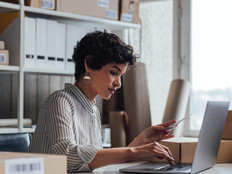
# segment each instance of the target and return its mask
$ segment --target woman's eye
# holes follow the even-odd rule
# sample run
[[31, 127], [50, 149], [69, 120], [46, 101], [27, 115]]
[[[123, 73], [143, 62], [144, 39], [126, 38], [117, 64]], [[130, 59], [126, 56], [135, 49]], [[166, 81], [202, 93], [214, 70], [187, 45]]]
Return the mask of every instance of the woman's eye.
[[117, 72], [115, 71], [110, 71], [110, 74], [113, 75], [117, 75]]

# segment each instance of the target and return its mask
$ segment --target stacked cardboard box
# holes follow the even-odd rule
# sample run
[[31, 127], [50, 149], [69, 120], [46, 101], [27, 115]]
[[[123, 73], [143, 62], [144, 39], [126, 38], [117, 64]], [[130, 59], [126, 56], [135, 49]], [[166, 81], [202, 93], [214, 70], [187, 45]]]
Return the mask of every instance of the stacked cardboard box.
[[[192, 163], [193, 161], [194, 156], [196, 147], [197, 146], [198, 138], [177, 137], [168, 140], [164, 140], [159, 143], [163, 144], [163, 145], [168, 147], [170, 151], [171, 151], [176, 163], [180, 162], [183, 163]], [[232, 161], [232, 141], [230, 140], [221, 140], [221, 142], [217, 158], [217, 163], [231, 163]], [[166, 162], [166, 160], [165, 159], [161, 159], [155, 158], [151, 160], [157, 162]]]
[[53, 174], [51, 173], [59, 174], [63, 174], [67, 173], [67, 157], [63, 155], [53, 155], [41, 154], [25, 153], [5, 152], [0, 152], [0, 173], [2, 174], [15, 173], [36, 173]]
[[222, 134], [222, 139], [229, 140], [231, 140], [232, 142], [232, 110], [229, 110], [228, 113], [226, 123], [224, 129], [223, 136]]
[[139, 0], [121, 0], [121, 5], [120, 16], [120, 20], [122, 21], [134, 23], [138, 23], [140, 22], [139, 17], [139, 2], [140, 4]]
[[0, 50], [4, 50], [5, 46], [5, 45], [4, 41], [0, 41]]
[[9, 51], [7, 50], [5, 50], [5, 45], [4, 41], [0, 41], [0, 65], [9, 65]]
[[97, 17], [110, 19], [117, 20], [118, 20], [119, 12], [119, 0], [57, 0], [57, 11], [60, 11], [72, 13], [84, 15]]

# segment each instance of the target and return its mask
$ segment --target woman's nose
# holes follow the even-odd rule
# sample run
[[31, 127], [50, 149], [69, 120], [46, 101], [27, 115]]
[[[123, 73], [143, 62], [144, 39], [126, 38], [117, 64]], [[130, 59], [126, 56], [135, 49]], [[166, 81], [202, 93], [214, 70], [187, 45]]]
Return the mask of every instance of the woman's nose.
[[113, 84], [114, 84], [115, 87], [120, 88], [121, 86], [121, 79], [116, 79], [118, 80], [115, 80]]

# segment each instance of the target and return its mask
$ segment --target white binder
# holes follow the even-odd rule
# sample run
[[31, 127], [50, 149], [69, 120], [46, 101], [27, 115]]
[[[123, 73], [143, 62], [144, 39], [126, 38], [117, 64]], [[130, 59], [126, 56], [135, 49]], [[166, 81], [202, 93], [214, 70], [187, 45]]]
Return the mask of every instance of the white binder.
[[65, 47], [66, 39], [65, 41], [66, 37], [66, 25], [61, 23], [56, 24], [58, 25], [57, 30], [57, 52], [56, 50], [57, 54], [56, 65], [56, 69], [60, 70], [64, 70], [65, 68]]
[[58, 24], [57, 21], [49, 20], [47, 20], [47, 49], [46, 51], [47, 55], [46, 53], [47, 58], [46, 63], [46, 67], [49, 69], [55, 69], [56, 65], [56, 58], [57, 52], [56, 54], [57, 48], [56, 49], [57, 41], [57, 28]]
[[35, 66], [35, 18], [33, 18], [25, 17], [25, 53], [24, 66], [27, 67], [34, 68]]
[[45, 19], [40, 18], [36, 18], [36, 60], [36, 68], [43, 69], [45, 68], [46, 62], [46, 44], [47, 44], [46, 40], [47, 20]]
[[76, 45], [77, 41], [78, 41], [88, 32], [85, 30], [86, 29], [76, 25], [67, 24], [66, 31], [66, 67], [65, 67], [67, 71], [74, 72], [75, 70], [74, 64], [72, 58], [73, 53], [75, 45]]

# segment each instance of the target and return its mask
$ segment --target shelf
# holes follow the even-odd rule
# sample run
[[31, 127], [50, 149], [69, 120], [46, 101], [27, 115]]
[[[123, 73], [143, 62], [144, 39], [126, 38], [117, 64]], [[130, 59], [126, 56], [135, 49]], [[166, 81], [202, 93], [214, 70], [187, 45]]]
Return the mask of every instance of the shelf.
[[[19, 129], [17, 128], [3, 127], [1, 127], [0, 130], [0, 134], [9, 133], [19, 133]], [[20, 132], [33, 133], [35, 131], [35, 127], [31, 128], [22, 128], [24, 129]]]
[[34, 133], [36, 127], [31, 127], [33, 128], [23, 128], [22, 132], [30, 133]]
[[0, 65], [0, 72], [3, 71], [11, 71], [18, 72], [19, 70], [19, 66], [8, 66]]
[[8, 3], [4, 2], [0, 2], [0, 13], [4, 13], [8, 12], [19, 11], [20, 10], [20, 6], [17, 4]]
[[42, 69], [28, 68], [24, 68], [24, 72], [29, 73], [33, 73], [48, 74], [54, 74], [63, 75], [67, 75], [74, 76], [74, 72], [72, 72], [65, 70], [59, 70], [53, 69], [55, 70], [46, 69]]
[[0, 130], [0, 134], [5, 133], [18, 133], [19, 131], [19, 129], [17, 128], [1, 127]]
[[65, 12], [48, 10], [44, 9], [29, 7], [25, 6], [24, 9], [25, 12], [29, 12], [33, 17], [33, 13], [35, 15], [43, 15], [47, 17], [50, 16], [50, 17], [59, 18], [58, 20], [69, 20], [73, 22], [77, 22], [77, 20], [79, 24], [80, 22], [85, 23], [90, 23], [101, 26], [102, 27], [110, 28], [112, 30], [119, 30], [129, 28], [141, 28], [141, 25], [139, 24], [130, 23], [121, 21], [107, 19], [95, 17], [88, 16], [70, 13]]
[[[140, 29], [142, 25], [137, 24], [108, 19], [83, 15], [64, 12], [31, 7], [22, 5], [24, 0], [19, 0], [20, 5], [18, 4], [8, 3], [0, 1], [0, 13], [17, 12], [19, 13], [19, 25], [15, 33], [18, 32], [19, 34], [19, 40], [16, 42], [18, 46], [16, 50], [20, 50], [16, 56], [20, 58], [20, 66], [6, 66], [0, 65], [0, 74], [9, 73], [18, 73], [18, 78], [16, 86], [18, 95], [17, 96], [17, 102], [14, 107], [17, 108], [17, 117], [18, 121], [17, 126], [13, 127], [1, 126], [0, 129], [0, 133], [9, 133], [28, 132], [33, 133], [36, 127], [23, 127], [24, 111], [25, 104], [26, 98], [24, 94], [26, 85], [25, 81], [27, 74], [41, 74], [63, 76], [69, 76], [67, 80], [73, 80], [74, 75], [74, 71], [68, 71], [64, 69], [63, 70], [53, 69], [39, 69], [44, 67], [30, 68], [24, 67], [23, 64], [25, 55], [25, 34], [25, 20], [24, 16], [32, 17], [37, 18], [41, 18], [55, 20], [61, 23], [68, 24], [73, 24], [78, 26], [82, 26], [86, 27], [86, 31], [89, 26], [91, 30], [96, 28], [101, 30], [105, 29], [111, 32], [118, 30], [122, 31], [122, 37], [127, 38], [124, 40], [129, 40], [129, 32], [127, 33], [126, 29]], [[102, 125], [102, 128], [105, 129], [105, 134], [107, 134], [105, 141], [103, 145], [107, 148], [111, 146], [108, 141], [110, 134], [110, 125]], [[66, 78], [61, 79], [66, 79]]]

